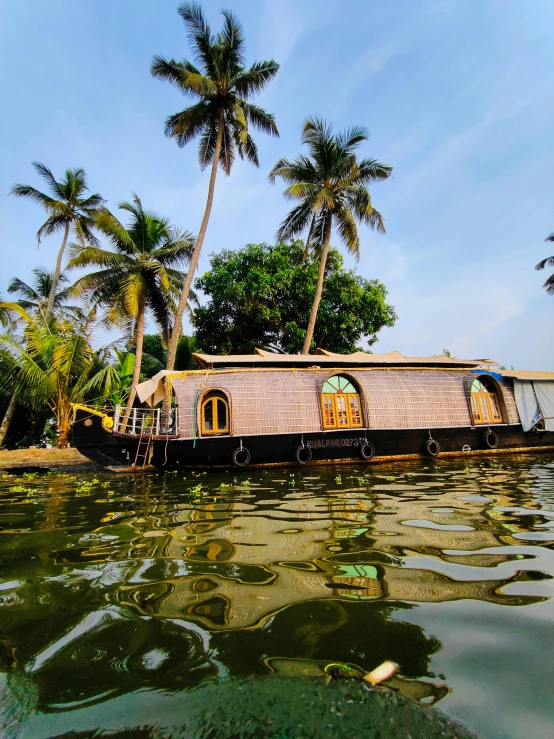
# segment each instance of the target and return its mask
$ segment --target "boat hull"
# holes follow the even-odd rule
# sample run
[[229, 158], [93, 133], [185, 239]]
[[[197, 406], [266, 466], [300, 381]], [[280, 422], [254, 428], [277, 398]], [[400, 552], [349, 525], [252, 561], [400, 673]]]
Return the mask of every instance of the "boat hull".
[[[491, 427], [498, 436], [498, 448], [491, 449], [486, 442], [487, 427], [376, 430], [348, 429], [338, 431], [242, 436], [217, 436], [188, 439], [156, 437], [152, 440], [148, 463], [159, 468], [227, 468], [239, 466], [233, 462], [233, 453], [242, 447], [248, 454], [238, 454], [239, 462], [249, 457], [248, 467], [303, 465], [297, 461], [297, 451], [303, 447], [309, 451], [303, 451], [299, 456], [309, 464], [352, 462], [383, 462], [388, 460], [417, 458], [426, 455], [425, 444], [432, 437], [440, 447], [439, 456], [490, 454], [513, 452], [554, 451], [554, 434], [550, 432], [523, 432], [521, 425], [496, 425]], [[139, 441], [137, 437], [112, 433], [104, 428], [101, 417], [89, 415], [78, 409], [73, 428], [74, 443], [81, 453], [93, 461], [107, 467], [124, 468], [134, 464]], [[361, 451], [368, 452], [367, 441], [375, 448], [375, 456], [370, 459], [363, 459]]]

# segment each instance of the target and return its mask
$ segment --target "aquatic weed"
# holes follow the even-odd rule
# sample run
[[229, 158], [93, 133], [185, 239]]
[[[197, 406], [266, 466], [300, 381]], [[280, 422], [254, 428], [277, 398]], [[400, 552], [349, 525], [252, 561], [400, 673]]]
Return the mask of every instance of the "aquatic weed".
[[9, 492], [23, 493], [27, 493], [29, 495], [33, 495], [36, 491], [36, 489], [19, 485], [10, 487]]

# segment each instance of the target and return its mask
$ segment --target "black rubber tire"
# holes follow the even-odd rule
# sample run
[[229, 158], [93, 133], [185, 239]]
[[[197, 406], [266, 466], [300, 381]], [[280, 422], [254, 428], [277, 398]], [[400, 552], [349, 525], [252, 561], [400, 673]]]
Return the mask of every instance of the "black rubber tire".
[[364, 460], [369, 460], [374, 457], [376, 452], [374, 445], [367, 441], [364, 441], [360, 446], [359, 451], [360, 458]]
[[296, 448], [295, 455], [296, 460], [299, 464], [304, 465], [308, 463], [312, 460], [312, 450], [306, 446], [302, 445]]
[[439, 455], [440, 451], [440, 446], [438, 442], [433, 439], [428, 439], [425, 443], [424, 448], [425, 452], [428, 456], [435, 457]]
[[499, 445], [499, 437], [497, 433], [489, 429], [485, 433], [483, 438], [485, 446], [491, 449], [496, 449]]
[[240, 447], [235, 449], [232, 455], [232, 460], [234, 465], [238, 467], [244, 467], [250, 464], [251, 459], [251, 455], [248, 449], [244, 447]]

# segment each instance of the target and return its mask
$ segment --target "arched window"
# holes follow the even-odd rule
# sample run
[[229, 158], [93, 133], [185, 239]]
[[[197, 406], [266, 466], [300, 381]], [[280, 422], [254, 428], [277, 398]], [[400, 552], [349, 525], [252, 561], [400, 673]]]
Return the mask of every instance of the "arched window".
[[497, 394], [494, 391], [494, 385], [486, 378], [482, 376], [473, 380], [470, 389], [470, 399], [472, 416], [474, 424], [482, 424], [501, 423], [503, 419]]
[[214, 391], [209, 393], [203, 398], [201, 406], [201, 435], [220, 434], [229, 433], [229, 407], [227, 399], [223, 393], [219, 391]]
[[329, 378], [324, 384], [322, 390], [322, 405], [324, 428], [345, 428], [362, 426], [362, 418], [360, 397], [356, 388], [347, 377], [337, 375]]

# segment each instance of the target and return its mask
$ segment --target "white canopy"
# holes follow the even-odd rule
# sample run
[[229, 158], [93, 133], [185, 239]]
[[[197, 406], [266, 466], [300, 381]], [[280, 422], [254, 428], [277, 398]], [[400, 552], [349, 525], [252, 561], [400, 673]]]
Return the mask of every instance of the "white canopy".
[[181, 374], [172, 370], [161, 370], [151, 378], [141, 383], [136, 385], [137, 396], [141, 402], [145, 402], [151, 407], [164, 400], [165, 394], [164, 379], [169, 375]]

